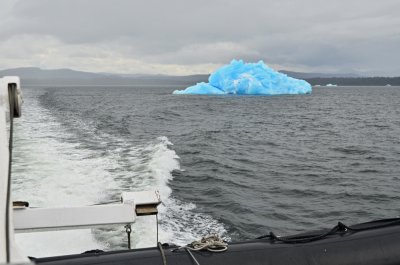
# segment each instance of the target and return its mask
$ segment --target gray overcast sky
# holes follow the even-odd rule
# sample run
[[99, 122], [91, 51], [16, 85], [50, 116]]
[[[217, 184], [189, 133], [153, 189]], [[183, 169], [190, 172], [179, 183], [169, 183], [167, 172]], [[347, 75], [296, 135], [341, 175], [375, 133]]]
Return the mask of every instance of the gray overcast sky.
[[201, 1], [181, 0], [149, 0], [143, 1], [117, 0], [0, 0], [0, 69], [28, 66], [36, 66], [44, 68], [68, 68], [96, 72], [133, 73], [152, 73], [181, 75], [199, 73], [209, 73], [234, 58], [252, 62], [262, 60], [275, 69], [314, 72], [345, 73], [350, 72], [368, 75], [400, 75], [400, 0], [337, 0], [333, 1], [315, 0], [246, 0], [242, 1], [226, 0]]

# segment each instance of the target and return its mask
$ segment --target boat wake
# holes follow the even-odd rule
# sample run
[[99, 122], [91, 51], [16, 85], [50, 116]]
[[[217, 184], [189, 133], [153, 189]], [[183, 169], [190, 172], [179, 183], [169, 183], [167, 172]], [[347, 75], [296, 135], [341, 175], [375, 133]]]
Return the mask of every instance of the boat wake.
[[[17, 122], [15, 131], [13, 200], [29, 200], [31, 207], [73, 206], [112, 202], [117, 201], [123, 191], [158, 189], [163, 203], [159, 207], [159, 241], [179, 244], [186, 244], [208, 233], [226, 234], [224, 226], [207, 214], [196, 212], [196, 205], [191, 202], [185, 202], [176, 197], [168, 184], [173, 179], [172, 170], [180, 170], [179, 157], [172, 148], [172, 143], [164, 136], [139, 145], [108, 133], [92, 134], [95, 129], [92, 124], [83, 122], [72, 116], [65, 117], [70, 121], [61, 123], [50, 111], [42, 107], [36, 98], [27, 98], [24, 107], [25, 111], [23, 117]], [[126, 234], [123, 227], [112, 226], [102, 228], [65, 231], [17, 234], [17, 242], [29, 256], [39, 257], [78, 253], [93, 249], [102, 249], [106, 250], [127, 248]], [[144, 247], [155, 246], [157, 240], [156, 233], [156, 221], [154, 216], [139, 217], [133, 228], [132, 243], [133, 247]], [[66, 126], [68, 122], [77, 126], [84, 134], [78, 134]]]

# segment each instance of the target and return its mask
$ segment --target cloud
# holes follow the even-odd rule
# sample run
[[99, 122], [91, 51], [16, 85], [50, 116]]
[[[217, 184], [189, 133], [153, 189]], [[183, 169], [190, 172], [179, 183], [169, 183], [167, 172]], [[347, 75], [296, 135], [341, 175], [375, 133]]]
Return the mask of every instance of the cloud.
[[290, 1], [263, 1], [259, 0], [241, 1], [218, 0], [212, 1], [155, 0], [143, 1], [115, 0], [50, 0], [18, 1], [2, 0], [0, 24], [0, 44], [2, 48], [0, 68], [28, 65], [65, 67], [91, 71], [102, 71], [108, 69], [125, 73], [137, 72], [189, 73], [210, 70], [235, 58], [240, 58], [250, 61], [264, 60], [270, 65], [291, 70], [310, 71], [358, 71], [391, 75], [400, 73], [399, 59], [400, 18], [397, 14], [400, 4], [397, 0], [389, 0], [378, 2], [368, 2], [357, 0], [320, 1], [312, 0]]
[[0, 62], [10, 68], [24, 66], [34, 66], [46, 69], [68, 68], [77, 69], [85, 71], [119, 73], [137, 73], [148, 74], [152, 73], [176, 75], [187, 75], [199, 73], [210, 73], [221, 65], [209, 63], [201, 63], [186, 67], [185, 65], [174, 63], [161, 63], [144, 61], [140, 59], [136, 59], [128, 54], [124, 53], [127, 49], [119, 44], [103, 44], [99, 45], [77, 44], [73, 44], [65, 45], [59, 40], [51, 36], [19, 35], [0, 43], [0, 50], [3, 50], [0, 54]]

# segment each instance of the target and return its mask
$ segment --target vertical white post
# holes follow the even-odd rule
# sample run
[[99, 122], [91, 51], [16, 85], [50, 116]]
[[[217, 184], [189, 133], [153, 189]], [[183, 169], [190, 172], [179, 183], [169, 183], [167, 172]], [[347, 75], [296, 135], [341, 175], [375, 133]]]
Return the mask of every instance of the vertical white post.
[[12, 219], [12, 201], [8, 198], [9, 194], [8, 195], [9, 179], [9, 133], [8, 134], [9, 123], [8, 125], [10, 114], [8, 89], [9, 83], [19, 84], [19, 77], [8, 77], [6, 78], [0, 78], [0, 263], [25, 263], [30, 261], [27, 258], [19, 254], [14, 242], [14, 231]]

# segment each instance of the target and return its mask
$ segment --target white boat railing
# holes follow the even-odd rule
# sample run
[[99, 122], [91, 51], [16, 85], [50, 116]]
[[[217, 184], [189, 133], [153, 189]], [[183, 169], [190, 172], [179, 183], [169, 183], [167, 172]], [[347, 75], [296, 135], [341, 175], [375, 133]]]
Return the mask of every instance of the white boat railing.
[[15, 243], [14, 236], [14, 232], [27, 232], [74, 229], [120, 224], [125, 225], [129, 237], [131, 228], [131, 224], [135, 222], [137, 216], [148, 215], [154, 215], [158, 214], [157, 207], [161, 202], [159, 194], [157, 190], [134, 192], [123, 192], [120, 203], [75, 207], [43, 208], [31, 208], [27, 202], [23, 202], [13, 203], [11, 197], [11, 170], [12, 144], [13, 118], [21, 116], [22, 93], [20, 87], [20, 81], [18, 77], [13, 76], [0, 78], [0, 211], [1, 215], [0, 224], [0, 264], [18, 264], [31, 263], [26, 255], [22, 255]]
[[0, 264], [7, 263], [28, 263], [29, 259], [25, 256], [21, 254], [16, 245], [15, 246], [11, 196], [10, 159], [11, 150], [10, 146], [12, 134], [12, 118], [20, 116], [22, 99], [21, 98], [20, 81], [18, 77], [12, 76], [0, 78], [0, 214]]
[[[61, 230], [87, 228], [91, 228], [108, 225], [125, 225], [134, 223], [137, 216], [144, 215], [150, 215], [157, 214], [157, 207], [161, 202], [157, 191], [130, 192], [122, 193], [121, 203], [115, 204], [97, 205], [77, 207], [40, 208], [20, 207], [14, 208], [13, 214], [14, 222], [14, 228], [16, 233], [27, 232]], [[147, 213], [143, 213], [143, 209], [147, 209]]]

